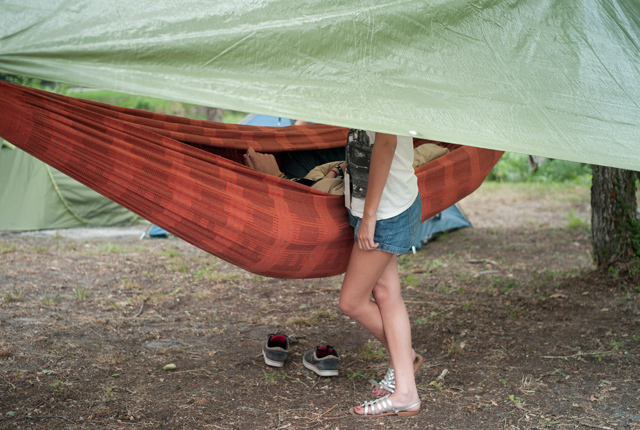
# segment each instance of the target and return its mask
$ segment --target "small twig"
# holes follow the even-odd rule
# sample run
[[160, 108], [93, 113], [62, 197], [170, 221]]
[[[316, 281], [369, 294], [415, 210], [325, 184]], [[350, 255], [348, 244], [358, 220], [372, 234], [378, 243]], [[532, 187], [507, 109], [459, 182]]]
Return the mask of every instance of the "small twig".
[[49, 415], [39, 416], [28, 415], [24, 418], [31, 419], [58, 419], [66, 421], [75, 424], [75, 422], [64, 417], [60, 416]]
[[235, 367], [237, 367], [241, 365], [248, 360], [254, 359], [262, 356], [262, 353], [259, 353], [252, 357], [247, 357], [242, 360], [239, 362], [234, 364]]
[[587, 427], [600, 429], [603, 430], [614, 430], [610, 427], [607, 427], [589, 423], [585, 421], [577, 421], [580, 422], [578, 423]]
[[491, 274], [499, 273], [498, 270], [485, 270], [475, 274], [474, 277], [475, 278], [479, 276]]
[[494, 261], [486, 259], [473, 259], [466, 261], [471, 264], [485, 264], [496, 265], [498, 264]]
[[209, 371], [205, 369], [192, 369], [188, 370], [180, 370], [174, 373], [190, 373], [199, 372], [203, 372], [210, 376], [212, 375], [212, 372]]
[[[322, 417], [334, 409], [339, 405], [337, 404], [335, 405], [323, 413], [317, 416], [317, 417], [310, 421], [305, 423], [306, 424], [313, 424], [314, 422], [318, 422]], [[328, 418], [323, 419], [325, 420], [329, 420], [339, 418], [337, 417], [330, 417]]]
[[444, 379], [449, 372], [448, 369], [445, 368], [441, 373], [436, 379], [437, 380], [444, 380]]
[[309, 390], [307, 393], [307, 394], [312, 391], [315, 386], [320, 382], [321, 378], [318, 377], [313, 385]]
[[554, 359], [565, 359], [574, 358], [582, 356], [591, 356], [600, 355], [605, 354], [603, 355], [607, 355], [611, 352], [605, 351], [595, 351], [597, 352], [593, 352], [577, 353], [572, 355], [564, 356], [541, 356], [541, 358]]
[[134, 318], [136, 318], [142, 314], [145, 304], [149, 299], [150, 297], [150, 293], [142, 302], [142, 303], [139, 310], [134, 316]]

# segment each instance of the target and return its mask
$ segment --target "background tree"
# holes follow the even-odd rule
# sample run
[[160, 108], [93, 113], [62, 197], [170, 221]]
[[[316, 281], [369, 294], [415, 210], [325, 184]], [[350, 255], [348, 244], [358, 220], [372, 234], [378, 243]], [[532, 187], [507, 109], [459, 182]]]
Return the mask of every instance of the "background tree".
[[593, 165], [592, 170], [593, 175], [591, 191], [593, 252], [597, 268], [606, 268], [615, 263], [627, 263], [640, 258], [640, 223], [637, 212], [636, 187], [638, 172], [608, 167]]
[[210, 121], [218, 122], [222, 122], [223, 117], [223, 113], [222, 109], [210, 107], [206, 107], [206, 112], [207, 120]]

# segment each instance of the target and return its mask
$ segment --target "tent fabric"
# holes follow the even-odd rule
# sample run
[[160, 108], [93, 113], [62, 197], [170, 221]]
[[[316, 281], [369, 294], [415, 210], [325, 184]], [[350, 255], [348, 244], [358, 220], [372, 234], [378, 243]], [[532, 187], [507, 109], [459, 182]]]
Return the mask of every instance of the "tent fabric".
[[57, 229], [84, 226], [110, 226], [130, 224], [141, 221], [138, 216], [114, 202], [106, 198], [21, 150], [8, 145], [0, 145], [0, 231], [21, 231], [47, 229]]
[[[214, 123], [145, 112], [81, 100], [0, 82], [0, 136], [22, 149], [171, 233], [231, 263], [261, 275], [284, 278], [323, 277], [343, 273], [354, 240], [342, 197], [329, 195], [297, 183], [255, 171], [237, 162], [250, 146], [259, 151], [274, 153], [290, 150], [332, 148], [346, 145], [347, 129], [319, 124], [300, 127], [261, 127], [248, 125]], [[496, 151], [448, 144], [450, 153], [416, 169], [423, 204], [422, 215], [425, 220], [476, 190], [503, 153]], [[424, 142], [416, 139], [416, 145]]]
[[420, 224], [417, 231], [412, 247], [413, 251], [421, 249], [422, 246], [433, 240], [440, 235], [444, 233], [464, 228], [472, 227], [471, 224], [456, 205], [453, 205]]
[[409, 0], [404, 1], [376, 0], [331, 2], [275, 0], [200, 1], [184, 0], [172, 2], [115, 0], [97, 3], [86, 0], [32, 0], [25, 2], [0, 0], [0, 72], [223, 108], [397, 134], [560, 159], [638, 170], [640, 163], [640, 66], [640, 3], [636, 0], [527, 1], [507, 0]]

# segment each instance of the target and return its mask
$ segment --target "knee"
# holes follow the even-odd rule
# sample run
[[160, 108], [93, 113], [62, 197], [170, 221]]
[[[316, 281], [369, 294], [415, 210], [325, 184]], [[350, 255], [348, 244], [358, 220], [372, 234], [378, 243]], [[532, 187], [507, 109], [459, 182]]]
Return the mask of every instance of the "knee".
[[357, 310], [359, 307], [357, 303], [353, 298], [348, 298], [341, 295], [339, 302], [339, 307], [342, 313], [352, 318], [358, 313]]
[[387, 303], [393, 300], [395, 300], [399, 297], [398, 291], [396, 291], [388, 285], [381, 282], [378, 282], [374, 288], [372, 292], [373, 297], [376, 303], [381, 304]]

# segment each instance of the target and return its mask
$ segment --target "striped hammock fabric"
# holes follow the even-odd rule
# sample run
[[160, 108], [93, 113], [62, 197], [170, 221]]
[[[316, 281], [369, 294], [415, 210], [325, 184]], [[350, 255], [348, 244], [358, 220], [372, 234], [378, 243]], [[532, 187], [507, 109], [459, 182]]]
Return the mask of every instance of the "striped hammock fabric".
[[[353, 239], [342, 197], [329, 195], [297, 183], [258, 172], [242, 165], [242, 155], [249, 147], [267, 153], [340, 147], [345, 145], [347, 129], [320, 124], [280, 128], [208, 122], [106, 105], [0, 82], [0, 136], [30, 154], [186, 241], [243, 269], [265, 276], [283, 278], [306, 278], [331, 276], [345, 272]], [[423, 221], [447, 208], [478, 188], [503, 153], [499, 151], [441, 143], [451, 150], [448, 154], [416, 169], [423, 205]], [[415, 145], [426, 142], [415, 138]]]

